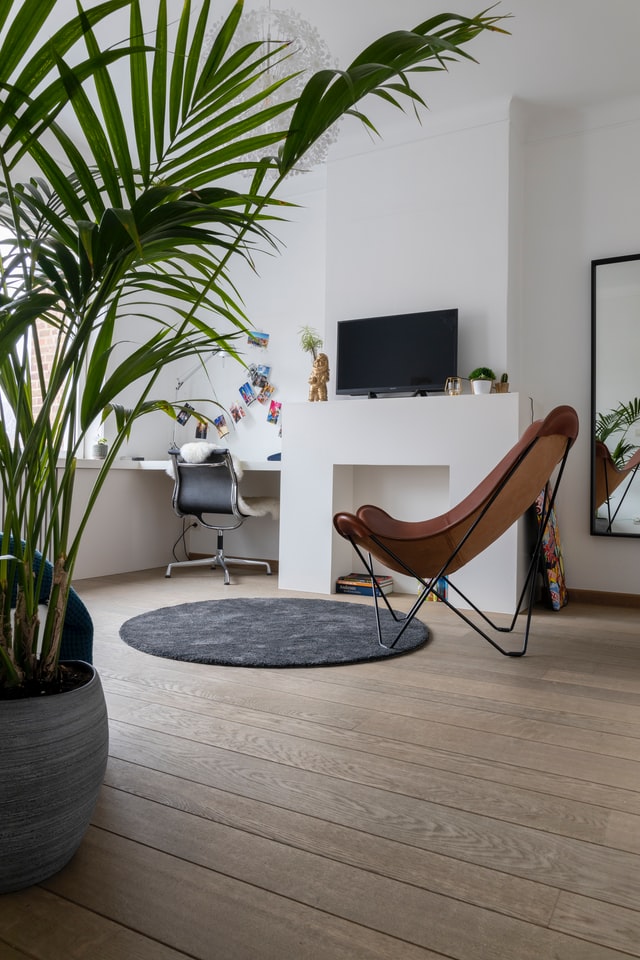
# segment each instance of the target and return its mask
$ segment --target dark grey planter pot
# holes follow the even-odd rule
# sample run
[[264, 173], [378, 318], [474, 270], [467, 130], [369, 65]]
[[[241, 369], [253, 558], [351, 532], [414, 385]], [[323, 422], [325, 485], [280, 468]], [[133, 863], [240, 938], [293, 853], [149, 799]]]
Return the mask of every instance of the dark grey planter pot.
[[65, 866], [77, 849], [88, 827], [105, 773], [108, 749], [108, 718], [103, 690], [97, 671], [88, 664], [82, 664], [92, 676], [88, 683], [69, 692], [29, 699], [0, 702], [0, 893], [14, 891], [37, 883], [51, 876]]

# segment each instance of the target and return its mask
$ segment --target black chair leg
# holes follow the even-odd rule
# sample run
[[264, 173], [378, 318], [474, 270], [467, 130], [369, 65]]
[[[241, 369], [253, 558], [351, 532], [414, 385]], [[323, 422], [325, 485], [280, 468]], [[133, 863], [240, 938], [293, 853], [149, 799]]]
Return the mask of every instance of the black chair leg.
[[219, 530], [217, 541], [217, 548], [216, 555], [211, 557], [193, 560], [175, 561], [167, 566], [165, 577], [170, 579], [173, 567], [192, 566], [208, 566], [212, 569], [219, 567], [223, 570], [224, 576], [224, 585], [230, 585], [230, 575], [228, 567], [229, 564], [248, 566], [259, 566], [265, 568], [267, 575], [272, 575], [271, 565], [266, 561], [263, 561], [240, 558], [227, 557], [224, 552], [223, 539], [223, 534]]
[[[536, 578], [541, 562], [543, 538], [555, 500], [555, 492], [550, 497], [547, 489], [545, 496], [537, 538], [523, 586], [509, 626], [503, 627], [498, 625], [479, 608], [452, 583], [451, 579], [447, 577], [450, 588], [497, 633], [512, 633], [527, 595], [525, 631], [521, 647], [515, 650], [510, 650], [503, 647], [480, 626], [474, 622], [448, 599], [442, 598], [444, 603], [464, 622], [501, 654], [510, 657], [522, 657], [527, 649], [534, 603]], [[381, 593], [382, 600], [395, 622], [402, 624], [391, 644], [385, 644], [382, 639], [382, 629], [380, 615], [379, 594], [374, 588], [373, 592], [376, 626], [379, 645], [387, 649], [393, 649], [428, 597], [435, 590], [438, 580], [446, 574], [446, 565], [431, 580], [425, 581], [403, 563], [397, 556], [393, 555], [395, 560], [405, 567], [407, 575], [412, 576], [422, 584], [423, 590], [406, 615], [400, 615], [394, 611], [386, 595]], [[356, 543], [352, 541], [352, 545], [373, 581], [374, 574], [371, 554], [365, 556]]]

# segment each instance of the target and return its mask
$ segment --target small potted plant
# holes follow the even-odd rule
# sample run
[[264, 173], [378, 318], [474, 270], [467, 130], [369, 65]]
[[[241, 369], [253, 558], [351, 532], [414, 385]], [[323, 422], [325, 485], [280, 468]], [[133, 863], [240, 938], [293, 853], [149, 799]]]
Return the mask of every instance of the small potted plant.
[[307, 325], [300, 328], [300, 345], [302, 350], [312, 354], [314, 360], [317, 359], [319, 349], [323, 346], [323, 339], [315, 329]]
[[95, 442], [92, 453], [94, 458], [99, 459], [105, 459], [107, 455], [108, 449], [108, 442], [106, 438], [102, 437], [98, 437]]
[[509, 384], [508, 373], [504, 372], [501, 376], [500, 380], [495, 382], [494, 387], [494, 392], [499, 393], [509, 393]]
[[486, 394], [491, 392], [493, 384], [496, 379], [495, 373], [489, 367], [478, 367], [469, 374], [469, 378], [471, 385], [473, 394]]
[[327, 401], [327, 389], [326, 385], [329, 379], [329, 364], [327, 355], [318, 351], [323, 345], [323, 340], [315, 329], [307, 325], [300, 328], [300, 345], [302, 350], [313, 355], [313, 367], [308, 381], [310, 386], [308, 398], [311, 401]]

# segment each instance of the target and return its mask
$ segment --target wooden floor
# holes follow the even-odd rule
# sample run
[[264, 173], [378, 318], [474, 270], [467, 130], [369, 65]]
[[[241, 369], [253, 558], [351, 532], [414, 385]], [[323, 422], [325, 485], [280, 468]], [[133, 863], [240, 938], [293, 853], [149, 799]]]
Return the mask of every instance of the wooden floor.
[[151, 658], [121, 643], [117, 629], [126, 618], [160, 606], [208, 597], [277, 595], [276, 579], [244, 571], [225, 589], [218, 574], [199, 567], [164, 579], [161, 571], [81, 582], [78, 587], [96, 622], [95, 659], [109, 703], [111, 747], [106, 781], [89, 832], [71, 864], [43, 885], [0, 898], [0, 958], [50, 960], [425, 960], [609, 960], [640, 956], [640, 612], [572, 603], [561, 612], [538, 611], [527, 658], [507, 660], [474, 636], [439, 604], [427, 604], [423, 615], [433, 631], [431, 643], [415, 653], [383, 662], [332, 668], [270, 670], [212, 667]]

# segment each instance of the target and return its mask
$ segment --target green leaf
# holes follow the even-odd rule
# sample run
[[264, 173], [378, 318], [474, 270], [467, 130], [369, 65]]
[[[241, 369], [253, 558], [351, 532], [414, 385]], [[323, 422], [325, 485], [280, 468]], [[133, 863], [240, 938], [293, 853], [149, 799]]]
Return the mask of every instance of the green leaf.
[[[237, 0], [215, 38], [201, 70], [199, 79], [196, 84], [193, 97], [194, 103], [199, 103], [204, 96], [210, 91], [213, 85], [219, 82], [219, 70], [233, 38], [242, 14], [243, 6], [243, 0]], [[256, 43], [254, 50], [260, 45]]]
[[175, 49], [170, 76], [169, 91], [169, 119], [170, 135], [172, 139], [176, 136], [181, 116], [181, 108], [184, 86], [184, 74], [191, 7], [190, 0], [184, 0], [183, 12], [179, 22], [178, 32], [175, 44]]
[[167, 79], [167, 50], [168, 44], [166, 0], [161, 0], [158, 11], [152, 74], [151, 105], [153, 120], [154, 139], [156, 156], [160, 160], [164, 153], [164, 145], [166, 117]]
[[73, 70], [60, 60], [58, 66], [73, 109], [86, 139], [90, 143], [101, 181], [104, 185], [111, 204], [121, 206], [123, 202], [121, 186], [121, 178], [111, 150], [111, 143], [108, 135], [111, 131], [105, 129], [104, 118], [99, 116], [78, 80]]
[[[138, 154], [138, 160], [142, 177], [145, 184], [149, 180], [151, 152], [151, 125], [149, 87], [146, 50], [140, 48], [130, 54], [131, 91], [132, 102], [136, 105], [133, 115], [136, 142]], [[132, 38], [136, 38], [138, 45], [144, 40], [144, 28], [139, 4], [139, 0], [132, 0], [131, 7], [130, 33]]]
[[[19, 8], [17, 14], [7, 30], [0, 52], [0, 78], [3, 82], [8, 80], [35, 39], [55, 5], [56, 0], [24, 0], [18, 4]], [[5, 0], [2, 9], [1, 26], [7, 21], [8, 15], [14, 4]], [[25, 77], [19, 77], [19, 86], [23, 83]]]
[[460, 58], [473, 59], [462, 47], [484, 30], [493, 28], [502, 17], [490, 16], [485, 11], [476, 17], [466, 18], [451, 14], [444, 14], [426, 21], [411, 31], [396, 31], [388, 34], [368, 46], [344, 72], [323, 70], [311, 77], [300, 95], [280, 157], [280, 168], [283, 176], [298, 164], [306, 152], [341, 116], [352, 111], [356, 104], [368, 94], [380, 92], [395, 76], [406, 82], [406, 72], [424, 65], [425, 61], [431, 60], [442, 69], [446, 69], [447, 61]]
[[[0, 104], [0, 127], [6, 125], [11, 128], [4, 145], [5, 151], [19, 143], [23, 153], [50, 128], [69, 100], [69, 91], [62, 78], [53, 81], [32, 99], [24, 95], [22, 89], [11, 86], [9, 94], [3, 104]], [[91, 76], [126, 56], [127, 51], [112, 50], [83, 61], [72, 69], [76, 87], [82, 87]], [[62, 58], [53, 57], [54, 62], [57, 68]], [[19, 117], [20, 110], [27, 104], [26, 108]]]
[[210, 0], [204, 0], [201, 12], [196, 23], [188, 54], [186, 57], [182, 95], [182, 106], [181, 117], [182, 123], [189, 115], [192, 104], [192, 97], [201, 61], [203, 42], [205, 38], [210, 7]]
[[[132, 203], [135, 197], [135, 182], [132, 161], [129, 149], [126, 128], [115, 87], [108, 72], [103, 69], [95, 73], [95, 80], [101, 111], [101, 116], [105, 129], [105, 138], [109, 141], [126, 196]], [[101, 53], [92, 30], [87, 27], [86, 40], [89, 54], [96, 62]], [[139, 51], [131, 54], [131, 62], [136, 63], [140, 57], [144, 58], [145, 54]], [[142, 108], [136, 96], [137, 109], [135, 113], [136, 121]]]

